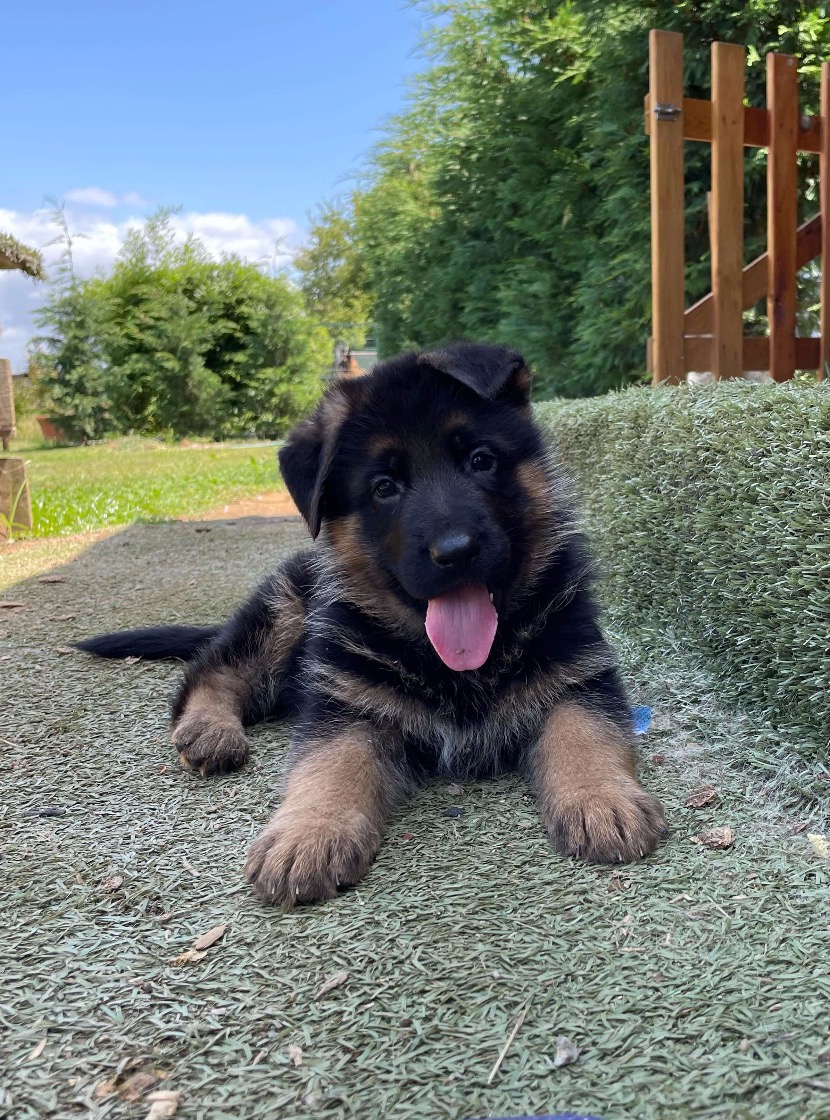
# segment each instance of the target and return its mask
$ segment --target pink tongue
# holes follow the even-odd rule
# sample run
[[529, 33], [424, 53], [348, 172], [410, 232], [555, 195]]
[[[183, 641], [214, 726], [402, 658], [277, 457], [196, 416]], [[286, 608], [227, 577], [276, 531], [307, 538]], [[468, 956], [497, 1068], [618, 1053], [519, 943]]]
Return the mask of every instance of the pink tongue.
[[489, 655], [497, 628], [498, 617], [485, 585], [472, 585], [459, 588], [452, 592], [429, 600], [426, 616], [426, 634], [442, 661], [450, 668], [457, 671], [473, 670], [482, 666]]

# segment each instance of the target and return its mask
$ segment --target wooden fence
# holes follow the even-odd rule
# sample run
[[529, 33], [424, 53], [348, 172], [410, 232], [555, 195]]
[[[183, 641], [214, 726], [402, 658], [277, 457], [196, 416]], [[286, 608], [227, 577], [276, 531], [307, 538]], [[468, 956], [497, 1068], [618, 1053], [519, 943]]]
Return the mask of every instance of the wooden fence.
[[[776, 381], [790, 380], [797, 368], [815, 370], [823, 378], [830, 358], [830, 269], [823, 266], [830, 258], [830, 144], [826, 122], [830, 117], [830, 63], [822, 64], [820, 117], [799, 114], [796, 57], [767, 54], [767, 108], [744, 107], [745, 47], [723, 43], [712, 43], [712, 101], [683, 97], [683, 36], [653, 29], [650, 34], [650, 90], [645, 103], [645, 122], [651, 149], [652, 290], [652, 334], [648, 348], [648, 362], [654, 383], [680, 383], [690, 371], [709, 371], [717, 378], [739, 377], [749, 370], [768, 370]], [[684, 139], [712, 144], [712, 173], [709, 206], [712, 276], [712, 293], [685, 310], [684, 259]], [[746, 146], [768, 148], [768, 252], [743, 267], [744, 150]], [[801, 338], [796, 335], [796, 271], [818, 256], [822, 261], [820, 338]], [[797, 228], [797, 152], [819, 154], [820, 214]], [[767, 295], [769, 337], [744, 337], [742, 313]]]

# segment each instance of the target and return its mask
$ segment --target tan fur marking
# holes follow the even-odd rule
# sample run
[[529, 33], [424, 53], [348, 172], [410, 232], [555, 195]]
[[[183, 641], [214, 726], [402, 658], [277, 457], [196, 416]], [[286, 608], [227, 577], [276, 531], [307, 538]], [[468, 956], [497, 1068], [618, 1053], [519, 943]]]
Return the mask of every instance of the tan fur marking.
[[305, 754], [290, 770], [282, 804], [251, 848], [244, 872], [262, 898], [290, 907], [296, 903], [317, 901], [334, 897], [339, 887], [357, 883], [368, 870], [379, 849], [395, 793], [388, 776], [374, 754], [369, 728], [358, 725], [328, 742], [304, 745]]
[[607, 720], [573, 703], [559, 705], [549, 717], [538, 744], [535, 762], [535, 779], [539, 795], [542, 818], [556, 847], [565, 854], [578, 856], [594, 862], [628, 862], [652, 852], [665, 832], [665, 819], [659, 803], [643, 791], [635, 777], [633, 744], [620, 730]]
[[307, 611], [305, 605], [286, 578], [269, 607], [276, 621], [270, 628], [263, 644], [262, 660], [269, 673], [274, 676], [281, 672], [292, 653], [303, 638], [307, 619]]
[[353, 514], [333, 521], [327, 527], [329, 543], [343, 583], [343, 592], [346, 598], [370, 616], [379, 620], [392, 628], [393, 632], [416, 637], [423, 633], [424, 621], [416, 612], [409, 609], [385, 586], [385, 575], [375, 567], [367, 550], [359, 538], [359, 524], [357, 515]]
[[210, 670], [188, 696], [184, 709], [172, 733], [172, 740], [178, 751], [183, 768], [197, 770], [203, 775], [237, 769], [248, 759], [249, 745], [242, 726], [241, 718], [245, 694], [251, 685], [243, 671], [230, 667]]

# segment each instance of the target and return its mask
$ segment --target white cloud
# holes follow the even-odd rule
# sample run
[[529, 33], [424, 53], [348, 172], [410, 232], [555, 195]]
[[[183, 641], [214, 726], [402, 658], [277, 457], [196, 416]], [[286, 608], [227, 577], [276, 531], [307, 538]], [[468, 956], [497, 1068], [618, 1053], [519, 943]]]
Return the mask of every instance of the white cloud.
[[137, 193], [132, 191], [120, 196], [99, 187], [89, 187], [85, 188], [78, 188], [68, 191], [65, 196], [65, 201], [76, 205], [97, 208], [115, 208], [121, 206], [132, 206], [145, 207], [148, 203]]
[[[292, 248], [302, 240], [303, 231], [290, 219], [274, 218], [256, 221], [243, 214], [190, 212], [172, 215], [171, 225], [179, 242], [191, 234], [198, 236], [212, 255], [235, 254], [250, 261], [264, 263], [279, 268], [291, 262]], [[86, 277], [113, 264], [127, 230], [141, 224], [145, 215], [140, 209], [146, 205], [132, 192], [121, 199], [118, 206], [133, 197], [136, 212], [117, 221], [111, 214], [102, 215], [99, 210], [106, 205], [99, 196], [116, 197], [98, 188], [86, 188], [65, 194], [67, 221], [74, 237], [73, 254], [76, 275]], [[36, 283], [19, 272], [0, 271], [0, 356], [9, 358], [16, 373], [25, 369], [27, 342], [37, 332], [33, 317], [49, 292], [48, 284]], [[53, 276], [62, 251], [61, 245], [48, 246], [58, 232], [47, 208], [26, 213], [0, 209], [0, 230], [10, 233], [25, 243], [42, 250], [48, 273]], [[93, 191], [99, 201], [90, 201]]]

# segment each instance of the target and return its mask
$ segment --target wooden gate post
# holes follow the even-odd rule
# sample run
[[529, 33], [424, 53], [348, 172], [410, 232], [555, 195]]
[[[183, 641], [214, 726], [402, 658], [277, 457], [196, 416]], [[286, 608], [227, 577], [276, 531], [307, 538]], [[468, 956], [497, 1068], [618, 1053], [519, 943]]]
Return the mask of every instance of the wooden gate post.
[[824, 62], [821, 69], [821, 99], [820, 103], [821, 131], [819, 158], [821, 233], [820, 262], [821, 271], [820, 288], [820, 347], [817, 379], [822, 380], [827, 376], [830, 359], [830, 63]]
[[741, 377], [743, 373], [743, 275], [744, 139], [744, 78], [746, 50], [740, 46], [714, 42], [711, 47], [712, 83], [712, 180], [710, 219], [712, 291], [713, 299], [713, 374], [716, 379]]
[[793, 377], [796, 367], [796, 297], [797, 155], [799, 122], [798, 109], [797, 58], [788, 55], [768, 54], [767, 59], [767, 103], [769, 115], [768, 196], [768, 314], [770, 335], [769, 369], [774, 381], [781, 382]]
[[649, 37], [651, 140], [650, 149], [652, 256], [653, 376], [654, 383], [678, 384], [685, 379], [683, 348], [685, 298], [684, 269], [684, 146], [683, 101], [683, 36], [677, 33], [652, 30]]

